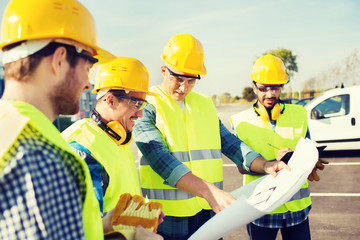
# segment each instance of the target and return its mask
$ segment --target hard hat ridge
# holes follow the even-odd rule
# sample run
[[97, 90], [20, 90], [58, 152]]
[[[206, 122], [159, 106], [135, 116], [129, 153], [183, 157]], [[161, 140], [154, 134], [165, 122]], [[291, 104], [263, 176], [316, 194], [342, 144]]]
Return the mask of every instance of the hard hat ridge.
[[286, 84], [288, 80], [288, 77], [285, 70], [286, 70], [284, 65], [281, 59], [272, 55], [268, 54], [257, 59], [253, 67], [253, 71], [251, 75], [250, 75], [252, 79], [253, 80], [258, 83], [263, 84]]
[[109, 62], [100, 65], [96, 73], [94, 86], [93, 93], [99, 93], [113, 89], [121, 89], [131, 91], [144, 92], [148, 94], [152, 94], [149, 91], [149, 75], [148, 71], [144, 65], [138, 60], [134, 58], [121, 56]]
[[98, 38], [96, 30], [95, 22], [91, 14], [81, 3], [76, 0], [33, 0], [29, 1], [17, 0], [11, 0], [4, 11], [1, 28], [0, 41], [0, 49], [18, 42], [41, 39], [67, 39], [69, 43], [75, 46], [78, 43], [83, 46], [87, 47], [80, 47], [87, 51], [100, 60], [103, 60], [115, 58], [115, 56], [99, 47], [98, 44]]
[[195, 38], [192, 35], [184, 33], [186, 34], [179, 34], [172, 37], [167, 43], [164, 49], [164, 51], [161, 57], [165, 62], [179, 71], [192, 74], [201, 75], [205, 75], [207, 71], [204, 64], [204, 51], [201, 43]]

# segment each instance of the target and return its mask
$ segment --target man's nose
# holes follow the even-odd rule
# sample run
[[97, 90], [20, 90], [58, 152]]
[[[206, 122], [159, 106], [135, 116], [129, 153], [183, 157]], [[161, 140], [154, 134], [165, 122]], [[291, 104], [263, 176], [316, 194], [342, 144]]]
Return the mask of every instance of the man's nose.
[[189, 86], [189, 85], [188, 81], [183, 81], [180, 85], [179, 89], [184, 92], [186, 92], [186, 91]]

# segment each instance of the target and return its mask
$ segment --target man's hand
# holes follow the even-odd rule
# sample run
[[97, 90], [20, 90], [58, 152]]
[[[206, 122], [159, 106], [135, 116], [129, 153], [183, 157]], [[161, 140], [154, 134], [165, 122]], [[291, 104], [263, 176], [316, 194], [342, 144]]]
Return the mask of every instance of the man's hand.
[[218, 213], [236, 200], [232, 195], [218, 188], [213, 184], [206, 181], [200, 178], [189, 172], [182, 177], [177, 183], [176, 187], [180, 189], [193, 195], [201, 197], [205, 199], [209, 204], [215, 213]]
[[290, 171], [290, 167], [288, 165], [281, 161], [273, 160], [275, 161], [266, 161], [266, 163], [264, 165], [264, 169], [265, 173], [272, 175], [274, 177], [276, 177], [278, 172], [283, 169]]
[[138, 227], [137, 225], [135, 232], [135, 236], [134, 240], [163, 240], [163, 237], [155, 233], [147, 231], [143, 227], [139, 225]]
[[320, 179], [320, 178], [317, 173], [317, 169], [321, 170], [322, 171], [325, 167], [324, 163], [325, 164], [328, 164], [329, 162], [323, 159], [318, 159], [318, 160], [315, 166], [312, 171], [308, 177], [308, 180], [311, 181], [319, 181]]
[[111, 224], [111, 220], [113, 215], [114, 209], [113, 209], [107, 213], [102, 219], [103, 221], [103, 225], [104, 233], [107, 233], [113, 230]]
[[276, 160], [278, 161], [282, 159], [281, 158], [288, 152], [293, 150], [289, 148], [283, 148], [285, 149], [280, 149], [277, 154], [276, 156]]
[[220, 189], [215, 186], [216, 185], [211, 184], [210, 187], [210, 189], [209, 194], [204, 197], [207, 201], [214, 212], [217, 213], [219, 212], [228, 206], [236, 200], [231, 194]]
[[259, 173], [264, 174], [264, 173], [269, 174], [275, 177], [280, 170], [284, 169], [288, 171], [290, 171], [290, 167], [286, 164], [284, 162], [275, 160], [269, 161], [268, 161], [262, 157], [257, 157], [251, 164], [250, 169], [251, 171]]
[[[150, 232], [145, 229], [140, 225], [136, 227], [134, 236], [133, 240], [163, 240], [163, 237], [155, 233], [151, 232]], [[120, 232], [112, 232], [110, 233], [105, 235], [104, 238], [106, 240], [132, 240], [128, 238]]]
[[118, 232], [128, 240], [134, 240], [135, 238], [136, 230], [138, 225], [142, 225], [145, 231], [152, 232], [156, 232], [159, 223], [163, 221], [164, 214], [162, 211], [162, 204], [157, 202], [152, 201], [145, 203], [143, 197], [138, 195], [133, 196], [129, 193], [123, 193], [120, 197], [113, 211], [111, 211], [107, 214], [111, 215], [111, 232], [105, 228], [108, 224], [104, 224], [104, 230], [106, 239], [115, 235], [114, 232]]

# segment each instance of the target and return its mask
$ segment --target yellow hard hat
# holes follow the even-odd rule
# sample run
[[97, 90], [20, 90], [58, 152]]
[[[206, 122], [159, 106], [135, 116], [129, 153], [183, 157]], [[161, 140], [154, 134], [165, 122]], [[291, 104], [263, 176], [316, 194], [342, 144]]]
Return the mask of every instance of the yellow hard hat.
[[253, 71], [251, 75], [250, 75], [253, 80], [258, 83], [263, 84], [286, 84], [288, 80], [288, 77], [285, 71], [285, 67], [281, 59], [272, 55], [268, 54], [257, 59], [253, 67]]
[[115, 57], [115, 56], [99, 47], [95, 23], [91, 13], [79, 2], [75, 0], [33, 0], [29, 1], [17, 0], [11, 0], [7, 6], [4, 12], [2, 21], [0, 39], [0, 49], [17, 42], [28, 40], [45, 39], [66, 39], [71, 40], [74, 46], [77, 42], [87, 47], [87, 50], [100, 60], [107, 60]]
[[204, 53], [202, 45], [198, 40], [189, 34], [180, 34], [172, 37], [167, 43], [161, 56], [164, 61], [177, 70], [183, 72], [191, 74], [195, 74], [204, 75], [207, 73], [204, 63]]
[[93, 93], [98, 93], [98, 91], [105, 88], [108, 89], [121, 89], [140, 92], [144, 92], [148, 94], [152, 94], [149, 91], [149, 76], [148, 72], [146, 68], [139, 60], [129, 57], [117, 57], [117, 58], [109, 62], [100, 65], [96, 73], [94, 86]]

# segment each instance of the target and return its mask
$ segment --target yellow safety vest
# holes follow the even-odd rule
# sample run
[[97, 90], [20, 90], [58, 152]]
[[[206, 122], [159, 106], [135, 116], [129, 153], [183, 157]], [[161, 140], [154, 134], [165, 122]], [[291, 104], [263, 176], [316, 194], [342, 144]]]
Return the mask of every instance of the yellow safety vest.
[[[279, 117], [276, 121], [276, 127], [274, 131], [269, 122], [264, 122], [255, 112], [253, 108], [247, 110], [234, 115], [230, 119], [230, 121], [234, 127], [239, 138], [243, 141], [255, 151], [261, 153], [264, 158], [268, 160], [272, 160], [276, 158], [278, 150], [268, 145], [269, 143], [280, 148], [289, 148], [294, 149], [299, 139], [306, 136], [307, 128], [307, 116], [306, 111], [303, 107], [296, 105], [286, 104], [284, 112]], [[311, 205], [310, 194], [307, 181], [296, 194], [286, 203], [269, 214], [284, 213], [289, 211], [294, 212], [302, 210]], [[244, 177], [244, 184], [246, 184], [261, 177], [262, 176], [254, 176], [246, 174]]]
[[23, 128], [28, 124], [30, 124], [40, 132], [53, 144], [65, 151], [73, 155], [74, 161], [78, 161], [81, 165], [85, 174], [86, 188], [86, 195], [83, 204], [83, 218], [85, 237], [87, 239], [99, 240], [104, 238], [102, 221], [97, 200], [94, 193], [90, 174], [85, 162], [74, 153], [69, 146], [60, 135], [59, 132], [46, 116], [33, 106], [27, 103], [19, 101], [13, 101], [9, 102], [0, 102], [0, 108], [3, 114], [1, 121], [2, 134], [6, 134], [7, 138], [1, 145], [0, 153], [2, 162], [5, 153], [12, 145], [20, 134]]
[[[212, 102], [211, 98], [202, 95], [193, 91], [188, 94], [185, 99], [185, 105], [186, 111], [184, 112], [177, 103], [157, 86], [151, 88], [151, 91], [156, 92], [160, 95], [156, 97], [150, 97], [149, 100], [157, 110], [156, 125], [163, 135], [171, 154], [184, 164], [189, 167], [194, 175], [211, 183], [222, 189], [223, 180], [221, 146], [221, 142], [219, 126], [219, 121], [216, 109]], [[170, 216], [185, 217], [194, 215], [203, 209], [211, 209], [206, 200], [165, 184], [163, 179], [152, 169], [144, 157], [142, 157], [140, 163], [140, 170], [141, 184], [143, 195], [147, 197], [163, 204], [163, 210], [166, 216]]]
[[76, 122], [66, 129], [61, 134], [68, 143], [75, 141], [88, 149], [93, 157], [104, 167], [109, 176], [109, 184], [103, 197], [104, 205], [104, 212], [107, 212], [113, 209], [116, 205], [119, 198], [122, 193], [127, 193], [140, 195], [141, 194], [137, 170], [136, 168], [134, 155], [130, 145], [118, 145], [98, 126], [89, 119], [83, 119]]

